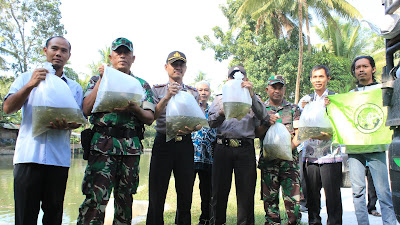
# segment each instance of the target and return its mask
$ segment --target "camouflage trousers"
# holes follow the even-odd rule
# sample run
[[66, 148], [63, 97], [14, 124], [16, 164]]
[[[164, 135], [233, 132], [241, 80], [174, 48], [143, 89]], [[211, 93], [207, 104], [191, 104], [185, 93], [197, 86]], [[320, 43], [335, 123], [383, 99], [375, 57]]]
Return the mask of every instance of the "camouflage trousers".
[[278, 160], [274, 160], [264, 164], [261, 168], [261, 189], [262, 199], [264, 202], [264, 208], [266, 213], [265, 218], [265, 225], [274, 224], [281, 224], [279, 205], [279, 191], [282, 186], [282, 195], [288, 219], [288, 224], [299, 224], [301, 219], [300, 206], [300, 177], [298, 161], [298, 156], [294, 156], [292, 161]]
[[89, 156], [88, 163], [82, 185], [82, 192], [86, 197], [79, 209], [78, 225], [100, 225], [104, 223], [105, 213], [106, 206], [109, 200], [112, 189], [114, 196], [114, 225], [125, 224], [131, 224], [132, 218], [132, 203], [133, 199], [132, 195], [136, 193], [139, 181], [139, 167], [140, 155], [105, 155], [99, 152], [91, 151]]

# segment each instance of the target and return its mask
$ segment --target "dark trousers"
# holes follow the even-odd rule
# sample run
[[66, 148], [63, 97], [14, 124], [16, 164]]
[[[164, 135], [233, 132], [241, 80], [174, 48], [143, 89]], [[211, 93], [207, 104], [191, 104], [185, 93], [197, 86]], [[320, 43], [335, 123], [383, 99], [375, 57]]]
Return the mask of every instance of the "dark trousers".
[[201, 214], [199, 220], [200, 224], [206, 224], [209, 222], [210, 218], [210, 210], [211, 190], [212, 190], [211, 185], [211, 172], [209, 171], [202, 170], [198, 170], [194, 172], [197, 173], [199, 178], [199, 185], [201, 201]]
[[175, 142], [174, 139], [168, 142], [165, 141], [165, 135], [157, 133], [153, 146], [149, 174], [149, 204], [146, 222], [147, 225], [160, 225], [164, 224], [163, 215], [166, 196], [172, 171], [175, 179], [175, 187], [177, 195], [177, 224], [182, 225], [191, 225], [191, 212], [190, 214], [192, 200], [194, 169], [194, 149], [190, 134], [183, 137], [183, 140]]
[[320, 192], [322, 187], [324, 188], [326, 200], [326, 204], [328, 217], [327, 225], [335, 225], [342, 224], [342, 206], [340, 186], [341, 185], [342, 163], [329, 163], [323, 164], [305, 163], [306, 168], [305, 173], [307, 189], [307, 200], [309, 223], [311, 225], [321, 225], [320, 208], [321, 202], [320, 200], [321, 196]]
[[41, 206], [44, 213], [42, 223], [45, 225], [54, 225], [62, 223], [63, 204], [69, 169], [68, 167], [53, 166], [30, 163], [23, 163], [14, 165], [14, 189], [15, 211], [15, 225], [36, 225], [39, 211]]
[[232, 179], [232, 173], [235, 172], [235, 180], [237, 203], [237, 224], [244, 225], [254, 225], [254, 199], [256, 179], [256, 163], [254, 145], [247, 145], [235, 148], [217, 144], [215, 147], [212, 170], [212, 189], [211, 212], [211, 224], [220, 225], [226, 223], [226, 215], [227, 205]]
[[371, 173], [368, 167], [366, 167], [366, 173], [368, 185], [367, 184], [368, 190], [368, 202], [367, 204], [368, 212], [371, 213], [371, 211], [376, 210], [377, 195], [376, 192]]
[[306, 151], [304, 150], [303, 150], [299, 152], [299, 159], [300, 177], [301, 186], [300, 199], [300, 205], [301, 205], [305, 207], [307, 206], [307, 191], [306, 180], [304, 174], [305, 166], [305, 162], [303, 162], [303, 151]]

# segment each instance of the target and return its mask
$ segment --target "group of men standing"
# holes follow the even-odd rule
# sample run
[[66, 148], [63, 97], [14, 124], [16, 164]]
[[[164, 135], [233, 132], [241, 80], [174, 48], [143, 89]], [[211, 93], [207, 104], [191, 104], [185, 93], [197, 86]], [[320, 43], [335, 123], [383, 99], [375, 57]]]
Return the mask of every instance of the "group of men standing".
[[[300, 101], [300, 107], [285, 100], [286, 81], [282, 75], [270, 76], [266, 89], [268, 98], [264, 103], [253, 90], [253, 84], [248, 80], [246, 70], [241, 66], [234, 66], [229, 69], [227, 79], [233, 79], [236, 72], [244, 75], [241, 86], [249, 90], [252, 103], [250, 111], [241, 120], [226, 119], [223, 104], [223, 95], [217, 95], [212, 104], [208, 105], [210, 86], [208, 82], [200, 82], [194, 88], [183, 83], [187, 60], [184, 53], [177, 51], [171, 52], [166, 59], [165, 68], [168, 75], [168, 83], [151, 87], [146, 81], [132, 74], [130, 70], [135, 58], [132, 42], [125, 38], [118, 38], [112, 42], [110, 60], [112, 67], [138, 80], [145, 91], [144, 102], [140, 105], [130, 102], [128, 106], [115, 109], [111, 112], [91, 113], [104, 72], [104, 66], [100, 66], [98, 75], [92, 77], [84, 94], [78, 83], [65, 77], [63, 69], [71, 54], [71, 45], [65, 38], [58, 36], [47, 39], [44, 51], [48, 62], [52, 63], [58, 77], [66, 82], [78, 104], [93, 126], [88, 163], [82, 185], [82, 192], [86, 197], [79, 209], [78, 224], [103, 224], [106, 206], [113, 191], [114, 197], [114, 224], [132, 224], [132, 195], [136, 193], [139, 182], [139, 163], [143, 148], [141, 142], [143, 124], [151, 125], [156, 119], [156, 134], [152, 151], [149, 174], [149, 203], [146, 225], [164, 225], [163, 213], [170, 177], [173, 171], [177, 196], [176, 224], [191, 224], [191, 210], [193, 186], [197, 173], [200, 181], [201, 207], [202, 212], [198, 224], [225, 224], [228, 199], [234, 171], [237, 202], [237, 224], [254, 225], [254, 199], [257, 175], [257, 162], [254, 143], [256, 136], [262, 140], [269, 128], [276, 123], [282, 123], [291, 135], [292, 160], [266, 160], [261, 150], [258, 165], [261, 172], [261, 197], [264, 203], [265, 224], [280, 224], [279, 195], [281, 189], [289, 224], [299, 224], [301, 218], [300, 207], [301, 186], [298, 145], [298, 123], [302, 110], [309, 101], [320, 101], [325, 108], [329, 103], [327, 95], [336, 94], [327, 90], [327, 85], [331, 77], [328, 68], [322, 65], [312, 68], [310, 79], [315, 91]], [[49, 72], [40, 68], [20, 75], [12, 85], [3, 105], [5, 113], [13, 113], [22, 108], [23, 115], [14, 158], [15, 224], [36, 224], [40, 205], [44, 213], [43, 224], [61, 224], [63, 203], [71, 156], [69, 143], [70, 131], [81, 124], [69, 123], [62, 119], [50, 124], [51, 130], [37, 137], [32, 137], [32, 110], [31, 99], [35, 89]], [[331, 134], [322, 134], [304, 142], [300, 165], [304, 166], [303, 170], [307, 188], [308, 224], [321, 224], [320, 209], [320, 189], [325, 189], [328, 218], [327, 224], [342, 224], [342, 208], [340, 186], [343, 161], [340, 148], [333, 148]], [[365, 165], [369, 167], [378, 195], [384, 224], [396, 224], [388, 181], [385, 152], [378, 150], [387, 146], [372, 146], [377, 152], [358, 154], [349, 154], [350, 172], [357, 219], [360, 225], [368, 224], [368, 214], [365, 201]], [[210, 128], [197, 127], [180, 130], [174, 139], [166, 142], [166, 109], [168, 102], [180, 91], [186, 91], [193, 95], [206, 115]], [[358, 81], [356, 91], [378, 87], [373, 75], [376, 69], [372, 58], [363, 56], [355, 59], [351, 71]]]

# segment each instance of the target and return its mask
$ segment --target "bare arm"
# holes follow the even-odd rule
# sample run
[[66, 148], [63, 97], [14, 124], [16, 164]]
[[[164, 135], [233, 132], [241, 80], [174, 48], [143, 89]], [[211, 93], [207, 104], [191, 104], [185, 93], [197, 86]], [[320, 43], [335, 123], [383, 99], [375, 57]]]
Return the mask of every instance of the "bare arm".
[[91, 112], [96, 99], [99, 86], [101, 82], [101, 77], [100, 77], [90, 94], [88, 96], [84, 97], [82, 105], [82, 110], [85, 116], [87, 116], [91, 115]]
[[30, 81], [25, 85], [18, 91], [15, 93], [11, 95], [4, 101], [3, 106], [3, 111], [7, 114], [11, 114], [16, 112], [22, 108], [33, 88], [37, 87], [42, 80], [45, 80], [46, 76], [48, 72], [45, 68], [39, 68], [34, 70], [31, 77]]
[[295, 134], [292, 140], [291, 145], [292, 149], [296, 149], [298, 145], [300, 145], [301, 142], [298, 141], [298, 129], [293, 130], [295, 131]]
[[85, 97], [84, 97], [82, 105], [82, 110], [85, 116], [87, 116], [91, 115], [91, 112], [96, 99], [99, 86], [101, 82], [102, 77], [104, 73], [104, 65], [100, 65], [98, 69], [99, 75], [100, 75], [99, 79], [96, 83], [93, 89], [89, 95]]
[[149, 109], [143, 109], [139, 107], [139, 110], [135, 112], [134, 112], [138, 119], [144, 123], [150, 126], [154, 121], [154, 112]]
[[255, 133], [256, 137], [261, 137], [266, 133], [270, 126], [276, 123], [276, 122], [280, 117], [274, 114], [270, 115], [269, 116], [268, 125], [267, 125], [264, 123], [263, 123], [259, 126], [256, 128]]

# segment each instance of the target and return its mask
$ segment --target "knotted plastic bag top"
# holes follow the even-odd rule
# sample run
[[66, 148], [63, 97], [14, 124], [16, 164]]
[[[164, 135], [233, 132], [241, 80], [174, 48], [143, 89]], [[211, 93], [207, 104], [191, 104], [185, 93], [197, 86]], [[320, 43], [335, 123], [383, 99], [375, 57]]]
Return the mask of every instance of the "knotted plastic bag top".
[[223, 85], [222, 89], [223, 95], [222, 94], [224, 111], [226, 119], [230, 119], [235, 118], [240, 120], [249, 113], [250, 108], [252, 104], [252, 100], [248, 89], [240, 86], [242, 85], [244, 75], [239, 71], [234, 74], [234, 79], [228, 81]]

